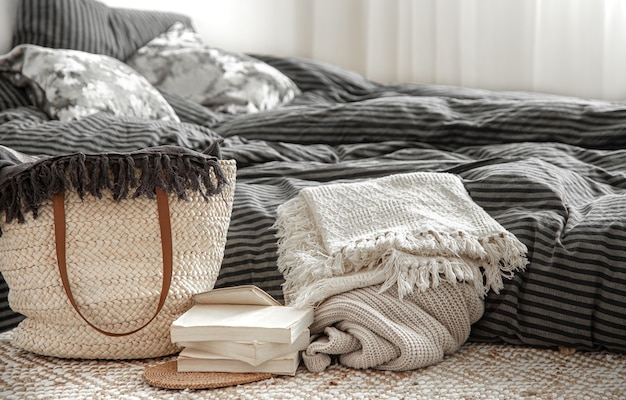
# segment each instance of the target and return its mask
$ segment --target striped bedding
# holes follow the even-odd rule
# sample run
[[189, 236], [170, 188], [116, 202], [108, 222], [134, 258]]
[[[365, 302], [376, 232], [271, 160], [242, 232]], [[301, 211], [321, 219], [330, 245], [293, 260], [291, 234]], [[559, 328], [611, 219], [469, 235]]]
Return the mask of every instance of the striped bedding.
[[[168, 98], [183, 122], [179, 124], [114, 118], [101, 113], [71, 124], [47, 120], [43, 114], [27, 106], [0, 111], [0, 144], [28, 154], [58, 154], [77, 151], [126, 151], [163, 144], [174, 144], [199, 150], [217, 136], [223, 137], [221, 156], [237, 160], [238, 172], [234, 207], [223, 264], [216, 286], [256, 284], [281, 300], [283, 279], [276, 268], [277, 246], [273, 228], [277, 206], [295, 196], [301, 188], [333, 182], [358, 180], [412, 171], [444, 171], [459, 174], [473, 199], [528, 247], [530, 263], [527, 269], [506, 282], [501, 293], [488, 293], [484, 317], [474, 325], [470, 340], [549, 346], [565, 346], [588, 350], [604, 348], [626, 352], [626, 108], [626, 103], [595, 101], [531, 93], [498, 92], [418, 84], [378, 85], [350, 71], [305, 59], [255, 55], [292, 78], [304, 93], [290, 104], [276, 110], [234, 117], [207, 112], [202, 108], [173, 97]], [[0, 319], [6, 319], [5, 328], [15, 323], [5, 302], [0, 304]], [[6, 286], [0, 286], [0, 296], [6, 295]]]

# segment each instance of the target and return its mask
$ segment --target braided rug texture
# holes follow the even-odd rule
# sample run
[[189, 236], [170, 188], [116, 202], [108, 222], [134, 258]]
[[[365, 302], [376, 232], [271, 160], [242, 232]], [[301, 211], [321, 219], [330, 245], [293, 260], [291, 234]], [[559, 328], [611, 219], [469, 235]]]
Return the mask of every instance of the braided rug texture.
[[603, 352], [570, 354], [560, 351], [504, 345], [468, 343], [439, 363], [419, 370], [403, 372], [352, 369], [335, 364], [321, 373], [312, 373], [301, 367], [296, 376], [275, 378], [243, 385], [211, 390], [171, 390], [152, 387], [141, 377], [145, 368], [171, 360], [172, 356], [158, 359], [118, 361], [64, 359], [41, 356], [21, 350], [11, 344], [12, 331], [0, 334], [0, 398], [7, 399], [285, 399], [462, 399], [466, 400], [491, 399], [513, 400], [556, 399], [618, 400], [626, 398], [626, 354]]

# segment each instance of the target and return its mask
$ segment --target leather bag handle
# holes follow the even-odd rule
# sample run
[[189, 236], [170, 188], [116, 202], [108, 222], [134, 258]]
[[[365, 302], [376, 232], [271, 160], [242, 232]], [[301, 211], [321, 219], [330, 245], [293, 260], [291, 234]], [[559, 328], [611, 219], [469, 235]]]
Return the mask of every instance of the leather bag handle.
[[161, 310], [167, 297], [171, 283], [173, 267], [173, 256], [171, 226], [168, 197], [167, 193], [164, 190], [156, 188], [156, 195], [161, 238], [163, 262], [163, 269], [162, 286], [158, 305], [155, 313], [150, 320], [140, 327], [129, 332], [118, 333], [102, 330], [86, 319], [79, 309], [71, 290], [68, 275], [66, 261], [66, 236], [64, 194], [60, 193], [53, 196], [53, 205], [57, 262], [62, 283], [66, 294], [72, 306], [81, 318], [90, 326], [97, 331], [107, 336], [118, 337], [130, 335], [141, 330], [151, 323], [157, 316]]

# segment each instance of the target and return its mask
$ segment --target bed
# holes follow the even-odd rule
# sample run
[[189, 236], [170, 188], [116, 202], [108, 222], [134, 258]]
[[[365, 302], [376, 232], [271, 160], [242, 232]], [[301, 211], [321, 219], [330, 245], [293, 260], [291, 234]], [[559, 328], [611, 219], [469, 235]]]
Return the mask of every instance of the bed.
[[[342, 68], [309, 59], [256, 54], [245, 55], [212, 48], [214, 59], [205, 54], [187, 65], [198, 75], [208, 60], [221, 63], [222, 71], [244, 71], [246, 80], [233, 83], [218, 75], [211, 90], [222, 85], [219, 97], [213, 92], [195, 93], [173, 74], [186, 72], [168, 64], [156, 66], [162, 51], [194, 40], [192, 23], [186, 15], [110, 8], [94, 1], [59, 1], [40, 9], [41, 1], [22, 1], [15, 26], [13, 50], [0, 61], [0, 145], [33, 156], [74, 153], [123, 152], [167, 144], [200, 151], [219, 139], [221, 156], [238, 162], [236, 191], [223, 264], [215, 287], [254, 283], [282, 302], [284, 278], [276, 267], [278, 254], [275, 227], [278, 206], [295, 197], [301, 189], [331, 183], [360, 181], [409, 172], [447, 172], [459, 176], [472, 199], [528, 248], [528, 266], [504, 282], [503, 290], [486, 294], [484, 316], [472, 326], [468, 348], [507, 349], [571, 349], [610, 358], [610, 378], [624, 381], [626, 334], [626, 103], [534, 93], [493, 91], [413, 83], [382, 85]], [[94, 111], [94, 104], [70, 104], [65, 97], [51, 97], [34, 86], [53, 85], [44, 78], [52, 73], [41, 66], [67, 56], [58, 49], [81, 51], [68, 57], [76, 64], [93, 63], [132, 66], [151, 82], [139, 107], [123, 104], [108, 104]], [[9, 289], [4, 281], [0, 281], [0, 324], [5, 354], [1, 383], [19, 388], [7, 371], [25, 362], [51, 365], [9, 347], [11, 331], [23, 318], [10, 310], [7, 298]], [[73, 16], [74, 23], [58, 25], [62, 14]], [[343, 369], [331, 371], [345, 377], [353, 372]], [[5, 393], [19, 397], [19, 392], [5, 386]]]

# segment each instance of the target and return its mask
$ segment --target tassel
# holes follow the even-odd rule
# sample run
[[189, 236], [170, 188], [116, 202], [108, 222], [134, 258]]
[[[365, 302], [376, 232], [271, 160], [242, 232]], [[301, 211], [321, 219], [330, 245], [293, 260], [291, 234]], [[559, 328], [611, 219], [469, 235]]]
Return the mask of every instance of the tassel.
[[114, 178], [113, 187], [113, 196], [114, 200], [119, 201], [127, 196], [129, 190], [127, 178], [127, 171], [125, 162], [121, 159], [120, 161], [112, 165], [112, 174]]
[[13, 200], [7, 213], [7, 214], [11, 219], [16, 218], [20, 224], [21, 223], [26, 222], [22, 211], [21, 202], [22, 194], [19, 189], [19, 185], [18, 182], [12, 182], [12, 188], [16, 196], [11, 200]]
[[50, 172], [51, 184], [49, 188], [53, 194], [65, 192], [66, 188], [70, 185], [66, 178], [64, 168], [61, 168], [61, 163], [55, 162], [50, 163]]
[[166, 184], [164, 179], [163, 168], [163, 161], [161, 155], [157, 155], [157, 156], [153, 158], [153, 167], [149, 171], [150, 186], [153, 188], [152, 193], [153, 199], [155, 196], [154, 189], [158, 188], [163, 190], [167, 190]]
[[149, 189], [150, 187], [148, 182], [149, 180], [148, 176], [149, 174], [149, 160], [147, 156], [144, 156], [139, 159], [139, 168], [141, 172], [137, 186], [133, 198], [136, 198], [140, 196], [145, 196], [149, 197], [151, 192]]
[[85, 154], [80, 153], [78, 156], [77, 171], [77, 177], [78, 175], [77, 184], [75, 187], [81, 199], [83, 199], [85, 195], [86, 185], [87, 185], [86, 176], [87, 178], [86, 170], [86, 166], [85, 164], [86, 158]]
[[99, 184], [99, 178], [101, 159], [98, 158], [94, 161], [92, 165], [91, 164], [90, 179], [87, 188], [88, 192], [93, 196], [98, 198], [102, 198], [101, 188]]
[[125, 161], [127, 166], [126, 170], [127, 174], [128, 189], [137, 187], [136, 166], [134, 158], [128, 155], [124, 158], [124, 162]]
[[31, 212], [35, 218], [38, 214], [38, 207], [55, 194], [74, 189], [82, 199], [86, 193], [101, 198], [104, 190], [112, 190], [114, 199], [119, 200], [127, 197], [134, 188], [133, 198], [145, 196], [154, 200], [156, 187], [165, 190], [169, 193], [176, 193], [179, 200], [186, 200], [188, 190], [198, 191], [207, 202], [211, 196], [220, 193], [223, 186], [228, 183], [216, 158], [174, 146], [162, 146], [129, 153], [112, 153], [88, 155], [82, 153], [60, 156], [43, 158], [31, 163], [4, 167], [3, 172], [4, 179], [0, 183], [0, 206], [5, 213], [7, 223], [12, 221], [25, 222], [24, 212]]
[[25, 175], [20, 176], [16, 183], [17, 185], [17, 190], [19, 194], [19, 200], [22, 205], [21, 209], [26, 212], [33, 212], [33, 189], [29, 176]]

